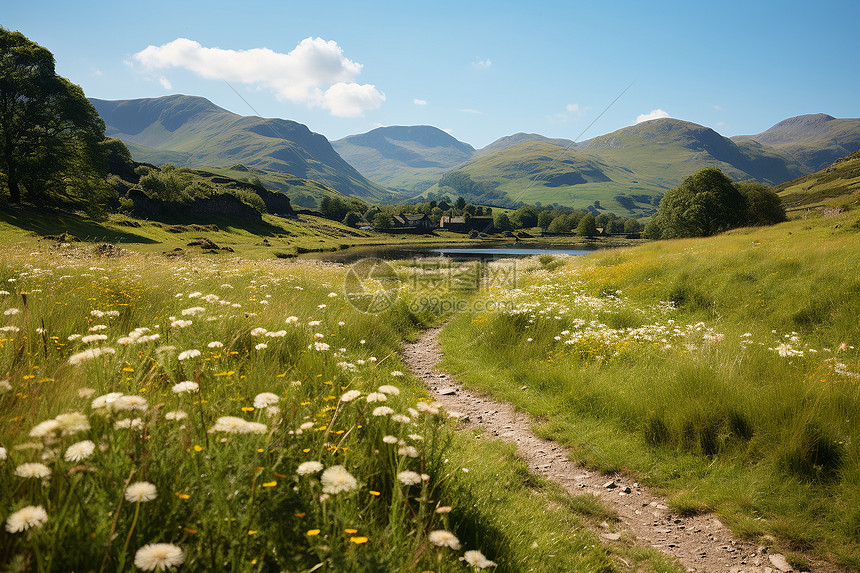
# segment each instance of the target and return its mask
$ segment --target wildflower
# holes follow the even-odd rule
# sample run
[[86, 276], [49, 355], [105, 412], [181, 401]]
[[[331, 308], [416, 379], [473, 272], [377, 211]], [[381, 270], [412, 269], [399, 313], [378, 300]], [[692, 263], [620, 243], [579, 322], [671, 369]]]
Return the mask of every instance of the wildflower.
[[176, 394], [189, 393], [193, 393], [199, 391], [199, 384], [193, 381], [184, 381], [174, 385], [172, 388], [172, 392]]
[[330, 347], [327, 343], [319, 342], [315, 342], [314, 344], [315, 350], [320, 351], [326, 351], [330, 349]]
[[35, 462], [33, 463], [25, 463], [16, 467], [14, 474], [19, 477], [26, 478], [48, 478], [51, 474], [51, 470], [47, 465]]
[[171, 569], [180, 565], [184, 562], [185, 558], [184, 554], [181, 548], [172, 544], [160, 543], [146, 545], [136, 551], [134, 562], [135, 567], [145, 571], [151, 571]]
[[355, 489], [358, 485], [355, 477], [346, 470], [344, 466], [340, 465], [328, 467], [321, 476], [321, 482], [323, 486], [323, 492], [329, 494], [336, 494], [342, 492], [347, 492]]
[[12, 386], [10, 382], [7, 380], [0, 380], [0, 394], [7, 392], [12, 390]]
[[409, 457], [416, 458], [419, 456], [419, 452], [415, 447], [407, 445], [402, 445], [398, 450], [398, 455], [408, 456]]
[[85, 415], [79, 412], [72, 412], [70, 413], [62, 414], [58, 415], [55, 419], [59, 425], [59, 429], [62, 435], [66, 436], [87, 431], [91, 428], [89, 421]]
[[348, 402], [353, 400], [357, 398], [361, 395], [361, 392], [357, 390], [351, 390], [346, 392], [340, 397], [340, 401], [344, 402]]
[[92, 348], [73, 355], [68, 358], [68, 363], [72, 365], [78, 365], [84, 361], [96, 358], [103, 354], [115, 354], [115, 349], [108, 347], [101, 347], [99, 348]]
[[381, 406], [374, 409], [372, 413], [373, 416], [378, 417], [390, 415], [394, 413], [394, 411], [392, 408], [385, 406]]
[[324, 339], [325, 337], [325, 335], [321, 333], [316, 333], [313, 335], [315, 339]]
[[403, 374], [402, 372], [398, 370], [395, 370], [391, 372], [391, 376], [395, 377], [399, 377], [403, 376]]
[[263, 335], [267, 332], [269, 332], [264, 328], [259, 327], [255, 328], [250, 331], [250, 335], [255, 337], [258, 336]]
[[81, 339], [82, 342], [87, 343], [95, 342], [105, 340], [108, 338], [106, 335], [100, 334], [94, 334], [90, 335], [84, 336]]
[[117, 392], [107, 394], [103, 395], [96, 398], [92, 401], [91, 406], [94, 409], [106, 408], [110, 408], [113, 402], [124, 394]]
[[339, 295], [335, 292], [331, 292], [326, 295], [330, 298], [335, 298]]
[[383, 385], [378, 388], [378, 392], [389, 395], [395, 395], [395, 396], [400, 394], [400, 390], [396, 386], [390, 385]]
[[95, 448], [95, 444], [89, 440], [78, 442], [68, 447], [64, 455], [64, 459], [68, 462], [78, 462], [88, 458], [94, 453]]
[[411, 440], [418, 441], [423, 441], [423, 436], [416, 434], [409, 434], [408, 436]]
[[196, 316], [205, 312], [207, 310], [203, 307], [190, 307], [181, 311], [181, 315], [186, 316]]
[[461, 546], [459, 540], [451, 533], [445, 530], [434, 530], [429, 533], [428, 540], [434, 545], [441, 547], [448, 547], [455, 550], [459, 550]]
[[290, 316], [284, 321], [288, 324], [294, 324], [298, 322], [298, 317], [294, 316]]
[[16, 326], [13, 325], [10, 325], [6, 326], [0, 327], [0, 332], [19, 332], [20, 328]]
[[435, 511], [435, 513], [440, 514], [446, 514], [451, 512], [452, 511], [452, 507], [448, 506], [439, 506]]
[[256, 422], [248, 422], [246, 426], [247, 433], [263, 434], [268, 431], [268, 427], [264, 424]]
[[94, 395], [96, 391], [94, 389], [90, 388], [80, 388], [77, 393], [79, 398], [83, 398], [85, 399], [90, 398]]
[[400, 483], [407, 486], [421, 483], [421, 477], [417, 472], [407, 470], [398, 473], [396, 477]]
[[275, 404], [279, 403], [279, 398], [276, 394], [269, 392], [265, 392], [257, 395], [254, 399], [254, 407], [259, 409], [266, 408]]
[[3, 312], [5, 316], [11, 316], [20, 313], [20, 309], [16, 308], [10, 308]]
[[394, 414], [391, 416], [391, 420], [395, 422], [402, 423], [408, 423], [412, 420], [407, 416], [402, 414]]
[[224, 344], [218, 341], [212, 341], [207, 344], [208, 349], [209, 348], [223, 348]]
[[265, 349], [268, 347], [266, 343], [260, 343], [256, 345], [255, 346], [255, 350], [260, 350]]
[[178, 355], [178, 360], [185, 360], [189, 359], [194, 358], [201, 355], [201, 351], [196, 349], [187, 350], [182, 352]]
[[69, 341], [73, 341], [78, 339], [82, 337], [81, 336], [80, 334], [72, 334], [67, 337], [68, 342]]
[[417, 410], [423, 413], [432, 415], [436, 415], [440, 412], [438, 406], [429, 404], [425, 402], [418, 402], [416, 406]]
[[312, 428], [314, 424], [313, 422], [304, 422], [306, 423], [301, 424], [300, 429], [304, 430]]
[[99, 324], [95, 325], [94, 325], [87, 330], [91, 332], [96, 332], [108, 329], [107, 325]]
[[114, 424], [114, 429], [136, 429], [138, 430], [143, 429], [143, 422], [141, 418], [135, 418], [131, 419], [125, 419], [117, 420]]
[[148, 410], [148, 403], [147, 399], [141, 396], [133, 395], [123, 395], [116, 399], [112, 404], [112, 408], [115, 410], [125, 411], [123, 410], [131, 411], [135, 410], [144, 411]]
[[321, 304], [316, 307], [319, 309], [324, 309], [328, 306], [325, 304]]
[[308, 322], [308, 326], [319, 326], [321, 323], [321, 321], [317, 320], [313, 320]]
[[130, 502], [147, 502], [157, 498], [157, 490], [155, 485], [151, 483], [142, 481], [132, 483], [128, 486], [125, 492], [125, 499]]
[[5, 447], [0, 447], [0, 461], [5, 461], [7, 458], [7, 451]]
[[486, 558], [483, 553], [477, 550], [470, 550], [465, 552], [463, 558], [468, 564], [481, 569], [497, 566], [497, 563]]
[[170, 420], [177, 421], [185, 419], [189, 416], [185, 411], [178, 410], [176, 411], [170, 411], [165, 414], [165, 419]]
[[171, 327], [176, 328], [185, 328], [192, 325], [194, 323], [190, 320], [173, 320], [171, 323]]
[[59, 430], [59, 422], [53, 420], [47, 420], [40, 423], [33, 427], [29, 433], [30, 437], [38, 439], [44, 439], [53, 437], [53, 434]]
[[309, 475], [317, 473], [323, 470], [323, 464], [319, 462], [315, 461], [307, 461], [309, 462], [304, 462], [297, 467], [296, 473], [299, 475]]
[[26, 506], [8, 517], [6, 523], [6, 530], [10, 533], [16, 533], [24, 531], [34, 527], [42, 527], [48, 521], [48, 516], [43, 506]]
[[286, 330], [280, 330], [278, 331], [274, 331], [266, 332], [265, 335], [266, 337], [277, 338], [284, 337], [286, 334]]
[[367, 395], [366, 401], [369, 403], [380, 401], [387, 401], [387, 396], [380, 392], [374, 392]]

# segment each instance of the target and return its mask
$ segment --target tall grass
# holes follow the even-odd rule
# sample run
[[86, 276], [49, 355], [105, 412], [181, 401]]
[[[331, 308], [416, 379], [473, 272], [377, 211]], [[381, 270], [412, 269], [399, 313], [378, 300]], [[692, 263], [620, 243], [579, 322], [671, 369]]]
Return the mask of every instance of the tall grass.
[[[0, 567], [10, 571], [122, 571], [184, 568], [195, 571], [473, 571], [484, 568], [501, 572], [615, 570], [621, 562], [588, 534], [573, 509], [545, 514], [544, 482], [527, 479], [519, 462], [480, 440], [454, 434], [452, 423], [426, 397], [426, 391], [407, 374], [398, 356], [401, 343], [432, 317], [411, 307], [408, 288], [390, 310], [378, 315], [358, 312], [343, 294], [344, 267], [312, 263], [175, 261], [159, 257], [90, 258], [71, 248], [40, 255], [5, 247], [0, 255]], [[652, 555], [642, 562], [641, 570], [669, 570], [661, 559]], [[508, 486], [501, 488], [497, 475], [511, 475]], [[546, 561], [543, 551], [551, 548], [557, 559]]]
[[714, 509], [745, 536], [776, 535], [791, 550], [810, 551], [860, 570], [860, 351], [860, 271], [859, 235], [850, 227], [857, 214], [849, 213], [839, 220], [798, 221], [760, 230], [743, 229], [711, 239], [665, 242], [577, 258], [553, 272], [537, 266], [520, 276], [520, 289], [509, 293], [518, 303], [514, 312], [459, 316], [443, 334], [447, 365], [473, 385], [498, 394], [549, 420], [543, 432], [573, 445], [580, 459], [609, 471], [624, 468], [678, 496], [677, 507], [686, 512]]

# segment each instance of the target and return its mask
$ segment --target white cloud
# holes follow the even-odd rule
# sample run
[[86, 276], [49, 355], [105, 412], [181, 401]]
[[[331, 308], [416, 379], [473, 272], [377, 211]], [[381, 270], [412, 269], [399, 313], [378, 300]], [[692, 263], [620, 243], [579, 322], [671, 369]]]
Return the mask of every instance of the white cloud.
[[416, 98], [414, 100], [413, 98], [413, 103], [416, 105], [422, 106], [426, 106], [428, 101]]
[[170, 81], [165, 77], [164, 76], [160, 76], [158, 80], [160, 84], [163, 88], [167, 90], [171, 90], [172, 89], [172, 85]]
[[91, 74], [96, 77], [101, 77], [103, 76], [103, 72], [100, 70], [94, 67], [92, 67], [91, 70]]
[[580, 111], [580, 107], [579, 104], [568, 104], [567, 103], [566, 108], [567, 111], [572, 113], [576, 113]]
[[466, 113], [478, 115], [483, 115], [483, 112], [473, 109], [469, 108], [466, 108], [462, 109], [457, 110], [464, 113]]
[[370, 84], [359, 85], [353, 81], [361, 73], [362, 65], [345, 57], [342, 49], [336, 42], [310, 37], [303, 40], [289, 53], [279, 53], [267, 48], [236, 50], [205, 47], [193, 40], [180, 38], [160, 46], [151, 45], [132, 56], [134, 61], [148, 72], [172, 68], [186, 69], [204, 78], [255, 85], [273, 91], [277, 98], [312, 107], [321, 107], [340, 117], [354, 117], [362, 115], [364, 111], [379, 108], [386, 96]]
[[646, 114], [640, 114], [636, 119], [636, 124], [651, 120], [663, 118], [669, 118], [670, 116], [667, 112], [663, 110], [658, 108], [653, 110]]
[[725, 108], [719, 105], [715, 104], [714, 103], [713, 108], [717, 111], [721, 112], [725, 111]]
[[477, 68], [482, 69], [486, 69], [491, 67], [492, 63], [489, 58], [485, 59], [476, 58], [472, 65]]

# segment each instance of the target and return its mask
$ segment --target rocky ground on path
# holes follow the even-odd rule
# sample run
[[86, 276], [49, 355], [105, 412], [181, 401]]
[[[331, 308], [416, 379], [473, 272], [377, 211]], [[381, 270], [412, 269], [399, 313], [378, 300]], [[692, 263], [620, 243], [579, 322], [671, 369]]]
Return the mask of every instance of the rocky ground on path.
[[[784, 573], [794, 570], [784, 556], [765, 547], [739, 539], [713, 515], [675, 516], [664, 499], [623, 475], [609, 476], [586, 469], [570, 460], [569, 452], [561, 445], [537, 437], [531, 429], [533, 422], [529, 415], [515, 410], [512, 406], [464, 389], [454, 377], [436, 368], [443, 355], [437, 340], [440, 327], [425, 332], [417, 342], [407, 345], [403, 352], [404, 360], [415, 375], [422, 379], [434, 398], [450, 413], [457, 413], [465, 427], [482, 429], [489, 436], [516, 444], [518, 454], [529, 466], [532, 472], [561, 485], [572, 495], [590, 493], [600, 499], [603, 504], [617, 513], [619, 520], [611, 524], [604, 522], [599, 525], [598, 532], [604, 543], [630, 543], [653, 547], [678, 561], [687, 571], [741, 573]], [[828, 563], [815, 563], [812, 570], [829, 573], [839, 570]]]

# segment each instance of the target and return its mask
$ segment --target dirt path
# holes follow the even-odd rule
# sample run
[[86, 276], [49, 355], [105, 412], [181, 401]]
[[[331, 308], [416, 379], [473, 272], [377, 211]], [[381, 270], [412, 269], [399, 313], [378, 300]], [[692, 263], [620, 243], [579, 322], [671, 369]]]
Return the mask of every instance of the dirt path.
[[[569, 460], [568, 451], [560, 445], [536, 437], [531, 430], [532, 421], [528, 415], [517, 411], [511, 406], [465, 390], [452, 376], [435, 369], [442, 356], [437, 338], [440, 327], [426, 331], [417, 342], [406, 346], [403, 358], [414, 374], [422, 379], [433, 395], [448, 411], [462, 413], [465, 426], [483, 428], [488, 434], [517, 445], [518, 454], [525, 460], [533, 472], [559, 484], [572, 494], [591, 493], [617, 512], [620, 521], [610, 526], [604, 523], [599, 532], [605, 544], [631, 542], [643, 546], [651, 546], [674, 558], [690, 571], [745, 573], [779, 573], [793, 570], [782, 555], [738, 539], [713, 515], [679, 517], [672, 514], [663, 498], [653, 495], [645, 488], [623, 475], [609, 476], [585, 469]], [[816, 564], [813, 570], [829, 572], [838, 570], [826, 564]]]

